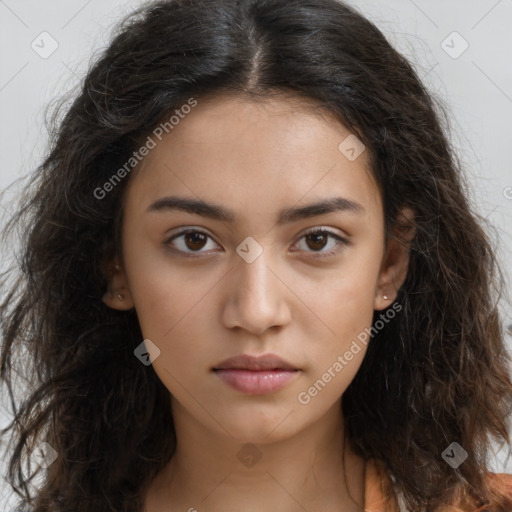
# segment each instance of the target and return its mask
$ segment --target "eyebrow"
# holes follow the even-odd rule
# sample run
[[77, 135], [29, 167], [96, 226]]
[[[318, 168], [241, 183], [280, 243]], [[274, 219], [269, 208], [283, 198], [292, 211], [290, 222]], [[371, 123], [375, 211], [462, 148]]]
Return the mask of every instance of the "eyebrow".
[[[331, 197], [315, 203], [300, 207], [292, 207], [283, 209], [278, 213], [277, 226], [303, 219], [336, 212], [346, 212], [361, 215], [365, 213], [364, 207], [359, 203], [351, 199], [340, 197]], [[229, 223], [233, 223], [237, 217], [234, 212], [220, 205], [209, 203], [205, 201], [174, 196], [168, 196], [159, 199], [150, 205], [146, 211], [151, 212], [167, 211], [178, 210]]]

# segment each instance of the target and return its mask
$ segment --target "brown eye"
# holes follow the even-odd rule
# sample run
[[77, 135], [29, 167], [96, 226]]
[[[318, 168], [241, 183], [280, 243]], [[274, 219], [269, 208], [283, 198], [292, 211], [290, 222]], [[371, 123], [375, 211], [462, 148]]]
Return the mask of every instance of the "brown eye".
[[189, 232], [184, 234], [185, 243], [189, 249], [194, 250], [198, 250], [204, 247], [205, 243], [206, 243], [207, 237], [204, 233], [198, 232]]
[[180, 253], [184, 253], [186, 255], [192, 255], [195, 253], [201, 255], [206, 252], [201, 249], [207, 247], [209, 243], [216, 245], [211, 237], [207, 233], [193, 229], [189, 229], [173, 235], [171, 237], [164, 241], [164, 245]]
[[316, 251], [323, 249], [327, 243], [329, 236], [326, 236], [325, 232], [317, 231], [306, 235], [306, 239], [312, 243], [308, 243], [308, 247]]
[[[346, 239], [327, 229], [318, 229], [318, 228], [307, 233], [300, 238], [299, 244], [304, 246], [299, 248], [309, 254], [314, 258], [323, 258], [337, 255], [343, 250], [343, 246], [347, 246], [351, 243]], [[304, 240], [305, 243], [301, 244]], [[327, 247], [327, 250], [323, 250]]]

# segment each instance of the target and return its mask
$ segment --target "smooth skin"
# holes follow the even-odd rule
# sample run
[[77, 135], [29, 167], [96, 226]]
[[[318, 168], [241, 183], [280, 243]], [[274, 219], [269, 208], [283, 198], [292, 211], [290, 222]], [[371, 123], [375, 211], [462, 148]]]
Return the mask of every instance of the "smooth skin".
[[[317, 109], [312, 101], [282, 95], [259, 102], [236, 96], [219, 95], [203, 100], [151, 150], [131, 176], [126, 189], [121, 258], [114, 260], [105, 304], [120, 311], [135, 308], [144, 338], [152, 341], [161, 351], [147, 371], [155, 371], [170, 393], [178, 447], [170, 463], [149, 488], [145, 502], [145, 512], [258, 512], [262, 510], [344, 512], [360, 511], [364, 505], [364, 462], [343, 443], [343, 418], [339, 399], [354, 377], [365, 354], [366, 346], [307, 404], [299, 403], [298, 394], [308, 390], [372, 323], [373, 310], [383, 310], [392, 303], [407, 274], [409, 247], [391, 237], [385, 247], [383, 205], [379, 189], [368, 167], [368, 150], [351, 162], [337, 147], [351, 133], [327, 112]], [[229, 387], [211, 369], [225, 359], [240, 354], [260, 355], [276, 354], [300, 369], [285, 387], [265, 395], [244, 394]], [[177, 209], [149, 207], [157, 201], [168, 196], [199, 200], [230, 210], [233, 218], [221, 220]], [[360, 204], [360, 210], [343, 209], [277, 223], [283, 209], [297, 209], [338, 196]], [[249, 264], [236, 250], [247, 237], [252, 237], [264, 251]], [[347, 244], [328, 234], [305, 235], [320, 228], [344, 239]], [[176, 236], [183, 228], [193, 228], [200, 233]]]

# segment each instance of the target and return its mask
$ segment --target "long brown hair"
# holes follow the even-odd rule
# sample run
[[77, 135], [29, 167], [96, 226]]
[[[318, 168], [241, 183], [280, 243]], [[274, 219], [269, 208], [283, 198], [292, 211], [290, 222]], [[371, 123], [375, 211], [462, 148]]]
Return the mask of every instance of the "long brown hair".
[[[62, 117], [63, 104], [53, 113], [50, 151], [33, 174], [17, 212], [3, 230], [4, 248], [17, 226], [21, 243], [17, 261], [2, 275], [0, 317], [2, 337], [0, 377], [8, 390], [15, 416], [3, 433], [12, 432], [8, 479], [13, 488], [35, 512], [141, 512], [143, 490], [172, 457], [175, 447], [169, 394], [151, 367], [142, 366], [132, 353], [143, 339], [135, 311], [114, 311], [100, 301], [107, 286], [106, 263], [119, 249], [123, 193], [130, 176], [116, 184], [103, 198], [94, 193], [127, 161], [141, 139], [190, 98], [200, 99], [218, 91], [262, 99], [285, 92], [313, 99], [359, 136], [371, 155], [372, 171], [382, 190], [386, 233], [392, 233], [400, 207], [410, 207], [415, 217], [408, 275], [396, 298], [403, 310], [373, 336], [361, 368], [342, 398], [347, 436], [360, 457], [379, 460], [392, 476], [392, 486], [410, 511], [435, 511], [443, 505], [484, 506], [494, 512], [512, 511], [512, 497], [487, 484], [491, 441], [510, 442], [507, 432], [512, 396], [509, 363], [497, 308], [501, 292], [499, 269], [482, 219], [473, 211], [460, 165], [449, 142], [449, 117], [444, 106], [425, 89], [410, 63], [392, 47], [377, 28], [354, 9], [337, 0], [170, 0], [150, 2], [121, 21], [111, 42], [85, 76], [81, 89]], [[30, 479], [42, 469], [31, 467], [29, 455], [44, 440], [57, 453], [34, 497]], [[440, 455], [454, 441], [468, 453], [467, 459], [454, 469]], [[23, 400], [14, 397], [17, 384], [27, 387]]]

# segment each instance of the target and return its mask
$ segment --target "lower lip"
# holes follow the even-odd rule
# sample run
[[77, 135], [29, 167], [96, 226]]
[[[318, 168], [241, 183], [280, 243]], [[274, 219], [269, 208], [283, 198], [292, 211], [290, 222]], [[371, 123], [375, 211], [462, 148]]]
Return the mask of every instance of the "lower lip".
[[236, 390], [240, 392], [248, 394], [261, 395], [273, 392], [283, 387], [291, 381], [299, 372], [287, 370], [265, 370], [257, 371], [237, 369], [219, 369], [214, 372], [227, 384]]

